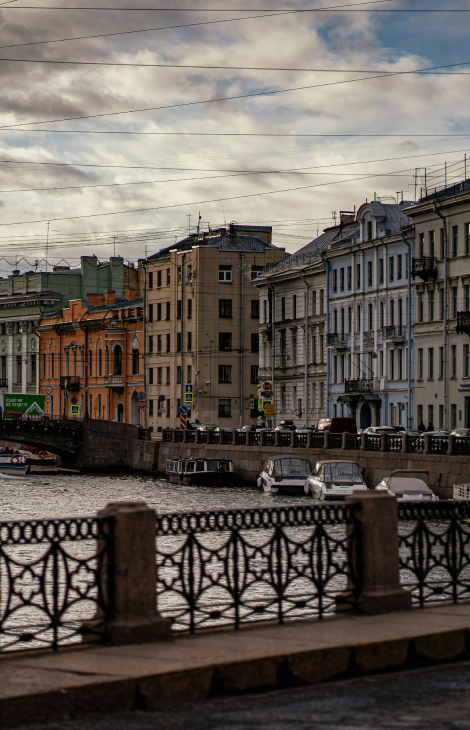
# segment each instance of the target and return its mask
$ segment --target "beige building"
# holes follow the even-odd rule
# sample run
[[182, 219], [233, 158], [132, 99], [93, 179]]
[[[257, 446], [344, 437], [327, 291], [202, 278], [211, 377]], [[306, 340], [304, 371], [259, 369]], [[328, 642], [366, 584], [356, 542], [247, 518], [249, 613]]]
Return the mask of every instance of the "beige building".
[[173, 245], [160, 251], [141, 263], [145, 275], [146, 307], [145, 355], [147, 423], [155, 431], [180, 425], [179, 407], [185, 402], [185, 392], [194, 392], [194, 402], [188, 418], [207, 424], [218, 424], [223, 427], [239, 427], [250, 423], [250, 399], [256, 396], [258, 382], [259, 324], [259, 293], [252, 283], [263, 272], [286, 257], [284, 249], [277, 248], [271, 243], [272, 229], [266, 226], [246, 226], [232, 224], [228, 227], [192, 235]]
[[416, 425], [431, 423], [436, 428], [470, 427], [470, 191], [470, 183], [466, 182], [436, 192], [423, 198], [404, 212], [413, 219], [415, 229], [414, 256], [412, 267], [415, 289], [415, 323], [414, 336], [415, 370], [414, 396]]

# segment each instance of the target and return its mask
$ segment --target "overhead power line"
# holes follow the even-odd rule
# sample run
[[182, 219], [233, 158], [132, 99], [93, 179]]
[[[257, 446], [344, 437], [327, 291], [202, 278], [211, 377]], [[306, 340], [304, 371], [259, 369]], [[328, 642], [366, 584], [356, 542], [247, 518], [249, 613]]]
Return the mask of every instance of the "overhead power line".
[[[200, 12], [204, 13], [215, 12], [270, 12], [272, 8], [242, 8], [238, 9], [230, 8], [179, 8], [157, 7], [143, 7], [75, 6], [20, 6], [16, 5], [6, 10], [18, 10], [73, 11], [78, 11], [151, 12], [182, 12], [187, 13]], [[386, 9], [380, 8], [368, 9], [358, 8], [352, 9], [348, 6], [334, 6], [332, 7], [298, 9], [294, 10], [287, 8], [275, 8], [276, 12], [281, 14], [302, 13], [345, 12], [406, 13], [445, 13], [454, 12], [461, 13], [470, 12], [470, 9], [460, 8], [414, 8]], [[391, 0], [376, 0], [376, 3], [356, 3], [353, 5], [368, 5]]]

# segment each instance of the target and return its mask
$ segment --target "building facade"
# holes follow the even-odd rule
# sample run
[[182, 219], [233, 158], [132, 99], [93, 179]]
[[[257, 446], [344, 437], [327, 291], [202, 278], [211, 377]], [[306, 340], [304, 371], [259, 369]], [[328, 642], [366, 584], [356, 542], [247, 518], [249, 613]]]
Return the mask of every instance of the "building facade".
[[286, 257], [285, 251], [271, 244], [272, 228], [263, 226], [247, 226], [231, 224], [229, 228], [195, 234], [149, 257], [141, 266], [145, 270], [146, 312], [145, 334], [146, 360], [147, 425], [156, 431], [166, 427], [178, 427], [180, 423], [179, 407], [184, 404], [186, 390], [192, 391], [194, 402], [189, 404], [191, 420], [228, 427], [240, 427], [249, 422], [252, 411], [250, 401], [257, 391], [259, 338], [258, 334], [259, 306], [258, 292], [251, 283], [268, 268]]
[[72, 269], [67, 266], [55, 266], [51, 272], [25, 272], [13, 271], [12, 275], [0, 279], [0, 392], [21, 393], [38, 393], [39, 376], [38, 374], [39, 342], [35, 326], [44, 313], [54, 311], [68, 304], [69, 300], [85, 296], [87, 292], [105, 291], [105, 289], [112, 289], [122, 296], [124, 286], [136, 286], [137, 278], [137, 270], [125, 265], [122, 258], [116, 256], [105, 262], [99, 262], [95, 256], [82, 256], [80, 268]]
[[135, 288], [129, 286], [125, 292], [127, 298], [118, 297], [113, 290], [102, 293], [88, 294], [86, 299], [72, 299], [67, 307], [43, 315], [36, 329], [40, 339], [38, 358], [39, 392], [49, 397], [46, 407], [46, 415], [57, 417], [62, 415], [71, 416], [71, 404], [78, 406], [77, 416], [120, 421], [137, 424], [143, 421], [138, 403], [145, 398], [143, 347], [143, 297], [137, 297]]
[[375, 201], [361, 205], [350, 229], [350, 240], [333, 241], [325, 255], [328, 279], [328, 325], [327, 330], [328, 361], [327, 382], [328, 398], [327, 411], [329, 416], [353, 416], [358, 427], [364, 428], [370, 425], [401, 425], [413, 427], [412, 383], [413, 367], [413, 299], [411, 275], [412, 239], [402, 238], [402, 228], [410, 226], [411, 220], [403, 211], [410, 203], [390, 204]]
[[416, 292], [415, 357], [415, 423], [431, 424], [436, 428], [452, 429], [458, 427], [470, 427], [470, 182], [466, 181], [445, 188], [422, 198], [405, 212], [413, 221], [415, 231], [412, 273]]

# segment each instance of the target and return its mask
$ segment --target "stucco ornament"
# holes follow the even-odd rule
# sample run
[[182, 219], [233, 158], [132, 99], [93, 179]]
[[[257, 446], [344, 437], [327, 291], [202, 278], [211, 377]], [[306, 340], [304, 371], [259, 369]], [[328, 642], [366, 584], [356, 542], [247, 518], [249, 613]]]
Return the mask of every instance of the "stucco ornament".
[[20, 339], [17, 339], [16, 344], [17, 350], [20, 351], [21, 349], [22, 344]]
[[31, 350], [35, 350], [36, 348], [36, 339], [32, 338], [30, 344]]
[[7, 341], [3, 340], [1, 342], [1, 348], [2, 352], [5, 352], [6, 348], [6, 342]]

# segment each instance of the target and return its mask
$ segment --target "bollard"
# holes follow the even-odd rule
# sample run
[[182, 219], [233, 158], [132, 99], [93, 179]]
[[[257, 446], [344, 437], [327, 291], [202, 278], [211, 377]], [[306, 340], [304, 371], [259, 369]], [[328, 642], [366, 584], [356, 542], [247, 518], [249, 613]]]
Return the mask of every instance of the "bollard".
[[[114, 502], [98, 512], [98, 516], [114, 516], [114, 606], [113, 618], [107, 626], [107, 636], [111, 644], [120, 645], [172, 640], [171, 623], [158, 613], [156, 603], [156, 558], [155, 551], [156, 513], [143, 502]], [[113, 569], [111, 564], [108, 569]]]
[[378, 614], [393, 611], [412, 610], [411, 593], [402, 588], [399, 581], [398, 526], [397, 502], [395, 497], [383, 491], [372, 491], [366, 492], [355, 492], [346, 498], [347, 503], [360, 505], [358, 516], [361, 528], [362, 586], [359, 598], [359, 611], [369, 614]]

